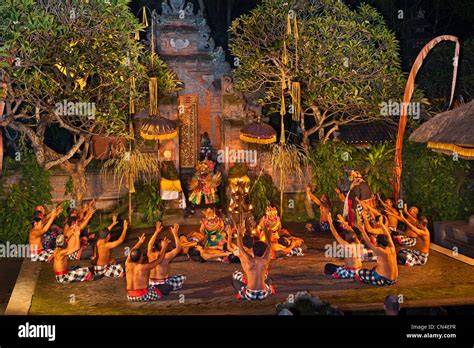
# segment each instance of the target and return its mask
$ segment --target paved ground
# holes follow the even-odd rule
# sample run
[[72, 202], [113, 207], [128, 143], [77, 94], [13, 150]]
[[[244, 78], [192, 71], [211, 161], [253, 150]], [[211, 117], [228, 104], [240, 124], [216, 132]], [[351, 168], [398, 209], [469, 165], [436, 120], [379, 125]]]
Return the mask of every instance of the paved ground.
[[[335, 261], [324, 256], [324, 246], [333, 241], [330, 235], [309, 235], [303, 232], [302, 223], [289, 228], [305, 239], [309, 247], [305, 256], [272, 261], [271, 273], [276, 289], [276, 295], [258, 303], [252, 303], [237, 300], [231, 284], [231, 273], [240, 268], [237, 264], [207, 263], [202, 264], [190, 261], [183, 257], [177, 258], [172, 267], [172, 274], [185, 273], [188, 279], [182, 290], [159, 302], [151, 303], [128, 303], [126, 299], [125, 279], [101, 279], [95, 282], [67, 284], [56, 284], [51, 265], [43, 264], [29, 314], [222, 314], [275, 314], [275, 305], [285, 300], [287, 296], [306, 289], [344, 310], [371, 310], [382, 309], [381, 304], [386, 294], [393, 293], [404, 295], [404, 306], [428, 306], [474, 304], [474, 279], [472, 266], [460, 262], [432, 250], [427, 266], [411, 268], [400, 267], [400, 274], [398, 283], [392, 287], [378, 288], [348, 280], [334, 280], [323, 273], [325, 263]], [[133, 245], [136, 241], [136, 236], [140, 231], [136, 231], [127, 238], [124, 247]], [[114, 255], [118, 260], [123, 255], [123, 247], [118, 249]], [[190, 231], [193, 226], [185, 226], [182, 232]], [[81, 261], [80, 265], [87, 265], [87, 262]]]
[[0, 316], [4, 313], [13, 290], [18, 273], [21, 267], [22, 259], [5, 259], [0, 261]]

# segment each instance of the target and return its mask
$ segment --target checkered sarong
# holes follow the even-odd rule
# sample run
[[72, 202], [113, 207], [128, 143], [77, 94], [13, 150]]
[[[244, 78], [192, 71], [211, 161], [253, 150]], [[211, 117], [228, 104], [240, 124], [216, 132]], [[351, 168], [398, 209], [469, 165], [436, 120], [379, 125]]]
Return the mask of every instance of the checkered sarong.
[[334, 273], [332, 275], [333, 278], [338, 279], [350, 279], [355, 277], [355, 275], [359, 269], [355, 268], [346, 268], [343, 264], [343, 266], [338, 267]]
[[108, 265], [97, 266], [96, 264], [94, 267], [94, 274], [97, 275], [104, 275], [105, 277], [109, 277], [120, 278], [125, 276], [125, 272], [122, 266], [123, 265], [118, 264], [112, 265], [108, 264]]
[[272, 285], [265, 284], [265, 289], [263, 290], [252, 290], [244, 286], [241, 288], [236, 297], [239, 299], [245, 299], [250, 301], [257, 300], [262, 300], [271, 295], [275, 293], [274, 289]]
[[388, 279], [380, 275], [376, 272], [375, 268], [371, 270], [367, 269], [361, 269], [356, 273], [355, 278], [357, 280], [364, 283], [369, 283], [373, 285], [383, 286], [396, 284], [395, 283], [397, 282]]
[[[364, 210], [363, 206], [359, 204], [357, 204], [356, 210], [362, 224], [365, 222], [365, 214], [363, 214]], [[369, 222], [372, 224], [376, 223], [375, 222], [373, 217], [369, 212], [368, 214], [369, 218]]]
[[92, 280], [92, 274], [89, 268], [85, 267], [84, 268], [80, 268], [71, 270], [66, 270], [62, 272], [55, 272], [55, 276], [58, 283], [63, 283], [80, 282]]
[[149, 281], [149, 285], [152, 286], [164, 284], [169, 284], [173, 291], [175, 291], [181, 289], [186, 279], [186, 275], [178, 274], [180, 275], [171, 276], [167, 278], [163, 279], [156, 279], [150, 278]]
[[302, 248], [298, 247], [296, 249], [296, 247], [292, 249], [292, 250], [286, 255], [290, 257], [293, 256], [304, 256], [304, 254]]
[[43, 250], [36, 253], [30, 253], [31, 261], [34, 262], [40, 261], [41, 262], [48, 262], [48, 263], [52, 261], [54, 257], [54, 250], [50, 249], [46, 249], [48, 250]]
[[163, 297], [159, 289], [153, 286], [148, 286], [147, 289], [135, 290], [129, 290], [127, 291], [127, 295], [128, 301], [135, 302], [148, 302], [157, 301], [161, 299]]
[[405, 235], [397, 235], [399, 236], [395, 236], [394, 239], [397, 243], [398, 245], [406, 247], [411, 247], [416, 245], [417, 239], [418, 238], [413, 237], [409, 237]]
[[400, 259], [405, 261], [404, 265], [407, 266], [425, 265], [427, 262], [429, 254], [428, 253], [424, 253], [418, 250], [414, 249], [402, 249], [398, 251], [397, 259], [400, 260]]
[[328, 222], [329, 221], [322, 221], [318, 224], [320, 225], [321, 232], [329, 231], [330, 230], [330, 226]]

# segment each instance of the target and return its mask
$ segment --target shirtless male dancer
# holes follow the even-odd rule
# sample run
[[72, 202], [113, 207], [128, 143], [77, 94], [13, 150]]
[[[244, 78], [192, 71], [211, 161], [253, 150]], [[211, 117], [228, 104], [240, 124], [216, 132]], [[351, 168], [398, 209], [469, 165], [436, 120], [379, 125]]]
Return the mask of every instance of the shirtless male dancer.
[[403, 220], [407, 225], [408, 228], [417, 235], [416, 242], [414, 249], [410, 249], [404, 248], [400, 249], [397, 255], [397, 259], [399, 264], [407, 266], [425, 265], [428, 259], [430, 247], [430, 233], [427, 227], [428, 221], [426, 217], [422, 215], [421, 223], [414, 224], [405, 217], [404, 213], [400, 210], [400, 215]]
[[150, 272], [162, 261], [169, 243], [169, 239], [165, 238], [161, 241], [161, 250], [157, 259], [152, 262], [144, 262], [142, 253], [139, 248], [145, 242], [145, 234], [142, 234], [136, 244], [131, 250], [126, 260], [126, 276], [128, 300], [132, 302], [148, 302], [160, 300], [164, 296], [170, 293], [171, 288], [168, 284], [164, 284], [153, 286], [149, 285]]
[[239, 250], [239, 256], [243, 272], [237, 270], [233, 274], [233, 286], [238, 291], [237, 298], [251, 300], [262, 300], [275, 293], [273, 286], [270, 284], [271, 280], [268, 276], [268, 272], [271, 255], [271, 232], [266, 227], [264, 231], [267, 243], [260, 241], [255, 242], [253, 246], [253, 255], [247, 252], [243, 244], [242, 239], [245, 229], [241, 225], [238, 231], [237, 243]]
[[[388, 216], [401, 222], [405, 222], [405, 220], [411, 222], [411, 225], [418, 225], [418, 208], [414, 206], [410, 207], [410, 209], [407, 209], [407, 205], [405, 203], [404, 208], [405, 216], [402, 218], [400, 209], [400, 213], [396, 211], [395, 212], [391, 211], [386, 211]], [[399, 245], [403, 247], [411, 247], [416, 245], [418, 236], [416, 232], [411, 229], [410, 225], [407, 225], [404, 234], [396, 233], [393, 238], [395, 242]]]
[[107, 277], [124, 277], [125, 272], [121, 264], [116, 264], [115, 260], [111, 260], [110, 254], [111, 250], [117, 247], [123, 243], [125, 239], [128, 226], [128, 222], [125, 220], [123, 224], [123, 229], [121, 234], [117, 240], [110, 242], [110, 234], [111, 226], [115, 225], [116, 221], [116, 215], [113, 218], [113, 224], [107, 228], [99, 232], [99, 238], [96, 244], [95, 249], [95, 253], [94, 258], [96, 261], [94, 267], [94, 273], [97, 275], [103, 275]]
[[[175, 248], [171, 251], [167, 253], [165, 249], [165, 255], [160, 263], [156, 267], [151, 270], [150, 274], [149, 285], [154, 286], [165, 284], [169, 285], [173, 291], [180, 290], [186, 279], [186, 276], [181, 274], [178, 275], [170, 276], [170, 265], [174, 258], [180, 254], [182, 248], [181, 247], [180, 240], [178, 235], [179, 225], [175, 223], [171, 229], [171, 230], [175, 243]], [[156, 241], [157, 235], [161, 232], [162, 228], [161, 222], [157, 222], [155, 231], [148, 244], [147, 254], [150, 262], [155, 261], [159, 256], [161, 251], [161, 240]]]
[[365, 228], [358, 216], [358, 223], [363, 238], [366, 243], [374, 252], [377, 256], [377, 265], [372, 269], [361, 269], [355, 274], [355, 279], [361, 282], [382, 286], [387, 285], [393, 285], [397, 281], [398, 275], [398, 271], [396, 255], [396, 250], [387, 228], [382, 224], [379, 225], [382, 230], [382, 234], [378, 234], [376, 238], [377, 243], [373, 244], [370, 239], [365, 230]]
[[62, 235], [57, 236], [56, 241], [56, 248], [54, 251], [54, 262], [53, 266], [56, 280], [59, 283], [65, 283], [89, 281], [95, 280], [89, 267], [70, 269], [68, 267], [68, 256], [77, 251], [80, 247], [80, 231], [76, 225], [71, 230], [69, 241], [66, 241], [66, 237]]
[[306, 192], [308, 200], [315, 202], [319, 206], [320, 210], [320, 229], [322, 233], [329, 230], [328, 216], [332, 213], [332, 204], [328, 195], [326, 194], [321, 195], [319, 198], [311, 192], [312, 188], [309, 184], [306, 188]]
[[51, 249], [47, 250], [43, 250], [42, 239], [43, 235], [49, 230], [56, 217], [61, 213], [62, 209], [61, 207], [56, 207], [50, 214], [49, 219], [45, 225], [40, 217], [35, 218], [33, 221], [32, 227], [29, 232], [29, 244], [31, 259], [31, 261], [36, 261], [51, 262], [53, 256], [54, 250]]
[[346, 239], [341, 238], [334, 226], [332, 216], [328, 214], [328, 220], [331, 232], [338, 243], [344, 247], [344, 265], [339, 266], [329, 263], [325, 265], [325, 273], [330, 275], [336, 279], [349, 279], [354, 278], [358, 270], [362, 268], [361, 253], [362, 247], [354, 232], [348, 232]]

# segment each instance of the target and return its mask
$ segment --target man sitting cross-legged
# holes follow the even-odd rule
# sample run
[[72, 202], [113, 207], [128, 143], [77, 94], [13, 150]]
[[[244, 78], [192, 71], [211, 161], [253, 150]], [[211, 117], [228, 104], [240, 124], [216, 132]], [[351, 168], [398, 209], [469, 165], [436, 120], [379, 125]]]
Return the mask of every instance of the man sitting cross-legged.
[[[165, 249], [165, 254], [161, 262], [158, 263], [156, 267], [151, 270], [150, 274], [149, 285], [154, 286], [165, 284], [167, 284], [175, 291], [181, 289], [187, 276], [181, 274], [172, 276], [169, 275], [170, 271], [170, 264], [174, 259], [174, 258], [180, 254], [181, 248], [180, 240], [178, 235], [179, 225], [175, 223], [171, 229], [171, 230], [175, 243], [175, 248], [171, 251], [167, 253]], [[161, 222], [157, 222], [155, 231], [148, 244], [148, 252], [147, 252], [150, 263], [158, 258], [159, 258], [162, 246], [161, 239], [157, 241], [156, 239], [162, 228]]]
[[340, 237], [333, 224], [332, 216], [329, 214], [327, 217], [331, 232], [336, 240], [344, 249], [344, 265], [340, 266], [329, 263], [325, 265], [325, 273], [337, 279], [349, 279], [354, 278], [358, 270], [362, 268], [361, 255], [362, 246], [354, 232], [348, 232], [346, 240]]
[[42, 261], [51, 262], [53, 256], [54, 250], [50, 249], [46, 250], [43, 249], [42, 239], [44, 234], [47, 233], [55, 219], [62, 211], [62, 207], [57, 207], [50, 213], [49, 220], [44, 224], [42, 219], [39, 217], [34, 218], [31, 229], [29, 232], [29, 245], [30, 249], [31, 261]]
[[238, 291], [237, 298], [251, 300], [262, 300], [270, 295], [274, 294], [274, 287], [270, 284], [271, 280], [268, 276], [268, 270], [271, 257], [271, 233], [266, 227], [264, 231], [267, 243], [260, 241], [255, 242], [253, 246], [253, 255], [248, 252], [244, 246], [242, 240], [242, 236], [245, 230], [242, 225], [238, 230], [237, 243], [239, 250], [239, 256], [243, 270], [243, 272], [239, 271], [234, 272], [233, 277], [233, 286]]
[[342, 215], [338, 214], [337, 217], [338, 217], [338, 221], [342, 229], [346, 231], [350, 232], [349, 236], [352, 236], [352, 233], [356, 238], [357, 240], [360, 244], [361, 260], [362, 262], [366, 262], [375, 261], [377, 258], [377, 256], [372, 249], [368, 248], [367, 246], [360, 242], [361, 234], [359, 230], [356, 226], [351, 227], [347, 221], [346, 221]]
[[367, 234], [363, 225], [358, 216], [358, 223], [363, 238], [367, 245], [374, 251], [377, 256], [377, 266], [371, 270], [367, 269], [361, 269], [355, 274], [355, 279], [361, 282], [368, 283], [375, 285], [393, 285], [396, 281], [398, 277], [398, 272], [396, 256], [396, 250], [391, 238], [390, 234], [384, 224], [379, 224], [383, 234], [378, 234], [376, 238], [376, 244], [373, 244]]
[[399, 264], [407, 266], [424, 265], [426, 264], [428, 259], [430, 246], [430, 233], [427, 227], [428, 221], [426, 217], [422, 215], [421, 223], [413, 223], [405, 217], [402, 211], [400, 211], [400, 215], [403, 220], [407, 225], [407, 229], [408, 228], [417, 235], [415, 249], [410, 249], [404, 248], [400, 249], [397, 255], [397, 259]]
[[142, 253], [139, 248], [145, 242], [145, 234], [142, 234], [136, 244], [132, 249], [126, 260], [126, 276], [128, 300], [134, 302], [145, 302], [156, 301], [160, 299], [171, 292], [171, 288], [168, 284], [164, 284], [153, 286], [149, 285], [150, 272], [161, 262], [165, 256], [166, 250], [170, 241], [165, 237], [161, 242], [161, 250], [158, 257], [152, 262], [144, 262]]
[[[125, 272], [121, 264], [115, 264], [115, 260], [111, 260], [110, 255], [111, 250], [117, 247], [123, 243], [125, 239], [128, 226], [126, 219], [123, 224], [123, 228], [122, 232], [120, 236], [117, 240], [110, 242], [110, 233], [111, 227], [107, 228], [99, 232], [99, 238], [96, 244], [95, 251], [94, 259], [96, 260], [94, 268], [94, 273], [97, 275], [103, 275], [107, 277], [124, 277]], [[115, 225], [116, 219], [116, 215], [113, 218], [113, 225]]]
[[68, 256], [77, 251], [80, 247], [80, 229], [76, 226], [71, 228], [69, 241], [66, 241], [66, 237], [63, 235], [59, 235], [56, 239], [56, 248], [54, 252], [54, 271], [57, 282], [62, 283], [80, 282], [85, 281], [94, 280], [93, 274], [89, 268], [68, 268]]

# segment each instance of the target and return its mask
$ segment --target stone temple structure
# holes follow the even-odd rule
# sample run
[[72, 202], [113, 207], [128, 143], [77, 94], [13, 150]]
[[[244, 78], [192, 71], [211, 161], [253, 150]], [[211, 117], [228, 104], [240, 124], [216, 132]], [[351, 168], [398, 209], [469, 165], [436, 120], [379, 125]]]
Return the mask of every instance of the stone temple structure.
[[[175, 139], [160, 143], [161, 158], [174, 161], [185, 187], [188, 178], [193, 172], [201, 150], [201, 137], [207, 132], [215, 156], [216, 151], [228, 149], [235, 150], [242, 149], [246, 146], [239, 138], [239, 131], [245, 122], [252, 120], [251, 116], [260, 113], [260, 109], [247, 103], [247, 98], [233, 89], [230, 64], [225, 60], [225, 54], [222, 48], [216, 46], [201, 10], [194, 8], [192, 3], [185, 0], [167, 0], [162, 3], [161, 13], [154, 11], [152, 15], [153, 24], [149, 26], [148, 38], [150, 46], [155, 48], [156, 52], [170, 67], [182, 83], [182, 89], [174, 96], [160, 96], [159, 104], [160, 112], [163, 116], [179, 121], [180, 135]], [[220, 163], [220, 169], [226, 172], [230, 163]], [[150, 41], [153, 37], [154, 46]]]

